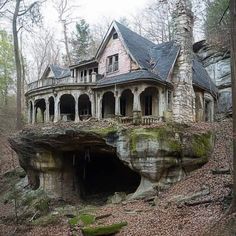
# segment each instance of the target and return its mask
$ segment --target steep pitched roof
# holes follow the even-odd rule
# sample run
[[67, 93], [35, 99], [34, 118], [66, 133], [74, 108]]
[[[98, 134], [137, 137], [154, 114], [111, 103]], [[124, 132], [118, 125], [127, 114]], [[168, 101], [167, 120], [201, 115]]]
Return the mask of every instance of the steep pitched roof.
[[166, 42], [161, 44], [155, 45], [152, 49], [151, 47], [150, 53], [152, 60], [153, 64], [152, 71], [160, 76], [165, 80], [167, 80], [170, 72], [173, 68], [176, 60], [177, 59], [180, 48], [178, 48], [180, 47], [175, 45], [174, 41], [169, 41], [171, 42]]
[[214, 95], [216, 96], [218, 90], [215, 84], [214, 84], [206, 70], [203, 66], [201, 62], [196, 58], [193, 61], [193, 85], [201, 88], [208, 91]]
[[150, 69], [151, 69], [151, 59], [149, 51], [153, 47], [155, 47], [155, 44], [147, 39], [134, 32], [123, 25], [115, 21], [116, 27], [117, 25], [118, 30], [121, 35], [126, 47], [131, 54], [134, 58], [141, 68]]
[[52, 64], [50, 65], [49, 66], [49, 67], [52, 71], [54, 75], [54, 78], [59, 79], [63, 78], [71, 76], [70, 75], [70, 69], [68, 68], [63, 68], [57, 65], [53, 64]]

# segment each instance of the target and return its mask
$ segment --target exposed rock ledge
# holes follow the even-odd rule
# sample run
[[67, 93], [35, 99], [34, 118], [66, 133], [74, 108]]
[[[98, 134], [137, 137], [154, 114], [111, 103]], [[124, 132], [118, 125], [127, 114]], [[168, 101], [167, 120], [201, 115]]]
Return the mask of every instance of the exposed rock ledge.
[[[139, 186], [132, 197], [139, 197], [146, 193], [150, 194], [161, 189], [166, 188], [172, 184], [180, 180], [189, 172], [200, 167], [207, 162], [213, 147], [213, 137], [211, 131], [207, 130], [200, 130], [192, 129], [191, 126], [184, 126], [169, 124], [162, 124], [157, 127], [145, 127], [133, 126], [121, 127], [115, 123], [106, 122], [99, 126], [95, 123], [86, 123], [82, 125], [70, 124], [71, 123], [43, 126], [31, 127], [27, 127], [9, 139], [11, 146], [17, 153], [19, 157], [20, 163], [27, 173], [30, 185], [35, 189], [41, 187], [46, 191], [55, 197], [61, 197], [66, 199], [74, 195], [80, 196], [82, 192], [83, 178], [86, 177], [76, 178], [84, 168], [78, 167], [77, 160], [83, 158], [83, 162], [79, 161], [79, 165], [83, 165], [96, 159], [89, 159], [94, 157], [101, 158], [118, 158], [119, 162], [129, 167], [134, 172], [141, 176], [141, 182], [139, 179]], [[129, 173], [124, 172], [118, 173], [121, 182], [124, 181], [129, 183]], [[100, 170], [93, 169], [88, 178], [96, 178], [92, 174]], [[108, 180], [111, 177], [105, 175]], [[122, 180], [123, 174], [126, 179]]]

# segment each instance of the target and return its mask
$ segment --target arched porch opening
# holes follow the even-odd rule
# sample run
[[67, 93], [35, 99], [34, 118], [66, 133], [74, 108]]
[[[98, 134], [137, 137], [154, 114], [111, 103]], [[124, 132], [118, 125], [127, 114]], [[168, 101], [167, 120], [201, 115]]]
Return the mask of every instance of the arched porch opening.
[[39, 99], [35, 101], [35, 122], [38, 123], [44, 123], [45, 119], [46, 104], [45, 99]]
[[159, 93], [157, 88], [153, 87], [148, 87], [141, 93], [140, 97], [142, 114], [144, 116], [158, 116], [159, 114]]
[[130, 89], [127, 89], [123, 91], [120, 98], [120, 112], [122, 116], [132, 116], [133, 114], [133, 102], [134, 96]]
[[55, 106], [54, 98], [51, 96], [49, 99], [49, 117], [50, 121], [53, 121], [54, 120], [54, 116]]
[[105, 93], [104, 93], [102, 101], [102, 118], [113, 118], [115, 115], [115, 98], [113, 93], [111, 92], [107, 92]]
[[61, 96], [60, 101], [60, 114], [61, 120], [66, 121], [74, 121], [75, 119], [75, 101], [74, 97], [70, 94], [65, 94]]
[[91, 118], [91, 102], [88, 95], [87, 94], [84, 94], [80, 95], [78, 102], [78, 108], [80, 120], [85, 120], [89, 118], [90, 116]]

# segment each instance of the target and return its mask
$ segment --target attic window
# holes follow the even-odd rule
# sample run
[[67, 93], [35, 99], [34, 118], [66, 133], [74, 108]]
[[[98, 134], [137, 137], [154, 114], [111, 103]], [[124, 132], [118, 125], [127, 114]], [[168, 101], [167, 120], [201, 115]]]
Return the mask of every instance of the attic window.
[[116, 33], [113, 34], [113, 39], [117, 39], [118, 38], [118, 34]]
[[107, 59], [107, 73], [111, 73], [112, 72], [118, 71], [119, 67], [119, 66], [118, 62], [119, 58], [118, 54], [114, 54], [116, 55], [109, 56]]

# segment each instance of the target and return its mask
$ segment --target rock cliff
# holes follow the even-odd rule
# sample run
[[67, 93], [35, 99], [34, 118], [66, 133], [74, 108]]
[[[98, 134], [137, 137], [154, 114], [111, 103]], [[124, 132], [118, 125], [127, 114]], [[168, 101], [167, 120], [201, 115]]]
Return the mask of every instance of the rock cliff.
[[227, 113], [231, 114], [232, 112], [232, 104], [231, 81], [231, 77], [230, 56], [230, 52], [226, 50], [221, 50], [207, 44], [205, 40], [199, 42], [194, 44], [194, 51], [201, 60], [202, 61], [204, 66], [209, 74], [211, 78], [215, 83], [219, 90], [218, 105], [218, 112], [221, 113]]
[[68, 123], [41, 127], [39, 126], [26, 128], [9, 139], [11, 146], [18, 154], [21, 166], [24, 168], [28, 176], [29, 184], [35, 189], [41, 187], [54, 197], [59, 197], [65, 199], [77, 196], [82, 198], [86, 198], [93, 194], [105, 192], [109, 195], [115, 192], [123, 191], [129, 193], [133, 193], [132, 197], [139, 197], [146, 193], [155, 192], [168, 187], [172, 184], [180, 180], [189, 172], [198, 168], [208, 161], [209, 156], [213, 147], [213, 137], [211, 131], [207, 130], [193, 131], [191, 126], [183, 126], [172, 124], [163, 124], [156, 127], [142, 127], [137, 126], [121, 127], [116, 124], [108, 124], [102, 127], [91, 123], [81, 126]]

